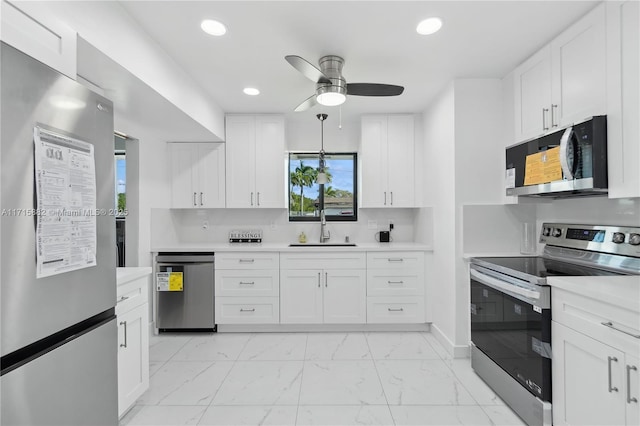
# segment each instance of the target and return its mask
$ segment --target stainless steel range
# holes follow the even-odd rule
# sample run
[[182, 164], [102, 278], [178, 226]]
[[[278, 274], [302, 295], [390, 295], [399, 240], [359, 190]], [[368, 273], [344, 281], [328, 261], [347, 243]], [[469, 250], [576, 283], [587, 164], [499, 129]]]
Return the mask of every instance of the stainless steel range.
[[551, 378], [552, 341], [551, 336], [551, 290], [547, 283], [547, 276], [589, 276], [640, 275], [640, 227], [623, 227], [543, 223], [539, 242], [546, 243], [541, 257], [472, 257], [470, 266], [472, 366], [478, 375], [529, 425], [552, 425], [551, 404], [552, 399]]

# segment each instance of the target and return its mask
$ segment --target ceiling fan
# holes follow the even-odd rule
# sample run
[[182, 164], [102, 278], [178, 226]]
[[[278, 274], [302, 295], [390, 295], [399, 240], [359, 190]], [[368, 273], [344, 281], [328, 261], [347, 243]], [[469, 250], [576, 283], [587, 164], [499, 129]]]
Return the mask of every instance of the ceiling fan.
[[294, 55], [289, 55], [284, 58], [296, 69], [305, 76], [316, 83], [316, 92], [295, 108], [296, 112], [304, 111], [318, 104], [329, 106], [336, 106], [342, 104], [346, 99], [346, 95], [367, 96], [396, 96], [403, 93], [404, 87], [395, 85], [371, 83], [347, 83], [342, 74], [344, 59], [338, 56], [332, 55], [323, 56], [319, 61], [319, 69], [301, 57]]

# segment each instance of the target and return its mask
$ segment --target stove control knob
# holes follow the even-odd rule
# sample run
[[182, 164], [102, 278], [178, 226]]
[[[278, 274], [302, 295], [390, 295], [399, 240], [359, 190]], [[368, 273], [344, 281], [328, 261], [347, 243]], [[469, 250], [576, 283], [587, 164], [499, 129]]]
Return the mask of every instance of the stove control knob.
[[560, 237], [562, 234], [562, 230], [559, 228], [554, 228], [552, 231], [552, 236], [555, 237]]
[[551, 228], [547, 227], [546, 226], [543, 230], [543, 234], [544, 236], [548, 236], [551, 235]]
[[629, 244], [634, 245], [640, 245], [640, 234], [636, 233], [631, 233], [629, 239]]
[[614, 243], [619, 244], [624, 242], [625, 240], [625, 234], [620, 232], [616, 232], [613, 234], [612, 241]]

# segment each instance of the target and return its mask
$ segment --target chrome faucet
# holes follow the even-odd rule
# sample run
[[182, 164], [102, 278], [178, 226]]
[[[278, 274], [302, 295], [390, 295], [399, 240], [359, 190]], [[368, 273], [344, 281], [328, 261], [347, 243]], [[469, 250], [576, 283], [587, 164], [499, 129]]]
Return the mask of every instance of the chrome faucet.
[[320, 221], [321, 225], [320, 236], [320, 243], [324, 243], [328, 241], [330, 238], [330, 234], [329, 230], [326, 229], [326, 222], [325, 211], [323, 208], [320, 212], [320, 216], [321, 220]]

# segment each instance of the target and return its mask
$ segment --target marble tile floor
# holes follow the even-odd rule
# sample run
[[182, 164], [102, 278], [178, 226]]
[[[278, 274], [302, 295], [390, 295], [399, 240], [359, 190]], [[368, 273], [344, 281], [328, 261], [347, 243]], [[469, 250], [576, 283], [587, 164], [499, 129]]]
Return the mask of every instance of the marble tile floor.
[[164, 334], [150, 337], [150, 388], [121, 420], [120, 426], [157, 425], [482, 425], [523, 425], [522, 421], [510, 410], [472, 370], [468, 359], [452, 359], [431, 333], [413, 332], [355, 332], [351, 333], [214, 333]]

